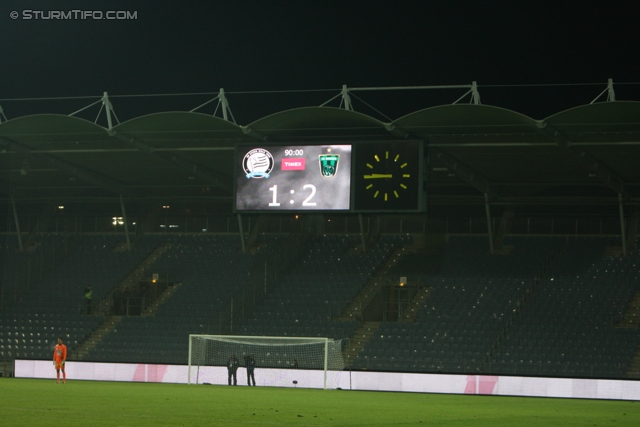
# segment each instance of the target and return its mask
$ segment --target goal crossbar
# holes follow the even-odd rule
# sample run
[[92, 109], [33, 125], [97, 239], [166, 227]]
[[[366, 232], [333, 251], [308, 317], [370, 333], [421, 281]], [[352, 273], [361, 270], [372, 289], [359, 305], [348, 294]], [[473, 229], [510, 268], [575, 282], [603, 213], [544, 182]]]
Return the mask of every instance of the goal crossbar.
[[196, 384], [200, 373], [200, 367], [207, 366], [225, 366], [232, 355], [246, 358], [255, 353], [259, 367], [270, 368], [297, 368], [323, 371], [323, 388], [327, 389], [327, 370], [342, 370], [344, 366], [341, 350], [341, 341], [323, 337], [260, 336], [216, 335], [190, 334], [189, 338], [188, 365], [188, 383], [192, 384], [192, 367], [197, 368]]

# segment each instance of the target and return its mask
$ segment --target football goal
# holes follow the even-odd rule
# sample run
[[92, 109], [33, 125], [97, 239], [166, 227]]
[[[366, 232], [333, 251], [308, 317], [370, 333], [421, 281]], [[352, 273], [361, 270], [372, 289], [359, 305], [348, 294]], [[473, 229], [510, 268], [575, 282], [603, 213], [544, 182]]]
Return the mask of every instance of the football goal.
[[248, 336], [213, 335], [201, 335], [193, 334], [189, 336], [188, 383], [227, 384], [227, 372], [226, 367], [232, 355], [239, 360], [240, 368], [238, 378], [241, 383], [242, 371], [251, 357], [255, 361], [256, 377], [261, 384], [266, 385], [283, 386], [288, 381], [295, 386], [306, 387], [319, 380], [321, 388], [333, 387], [335, 382], [328, 373], [344, 370], [341, 340], [326, 338]]

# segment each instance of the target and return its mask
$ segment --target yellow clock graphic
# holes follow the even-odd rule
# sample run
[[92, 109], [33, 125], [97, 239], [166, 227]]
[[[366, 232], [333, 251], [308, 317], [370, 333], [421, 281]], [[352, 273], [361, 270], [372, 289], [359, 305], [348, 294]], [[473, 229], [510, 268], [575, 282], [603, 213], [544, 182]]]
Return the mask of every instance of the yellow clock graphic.
[[406, 195], [407, 191], [412, 183], [412, 176], [410, 164], [411, 160], [406, 156], [392, 150], [381, 150], [365, 160], [365, 172], [362, 177], [365, 187], [366, 193], [371, 197], [382, 202], [392, 202]]
[[401, 141], [377, 141], [365, 142], [357, 144], [353, 175], [355, 182], [353, 197], [354, 212], [392, 212], [419, 211], [423, 205], [423, 187], [422, 174], [423, 152], [422, 148], [423, 142], [419, 140], [405, 140]]

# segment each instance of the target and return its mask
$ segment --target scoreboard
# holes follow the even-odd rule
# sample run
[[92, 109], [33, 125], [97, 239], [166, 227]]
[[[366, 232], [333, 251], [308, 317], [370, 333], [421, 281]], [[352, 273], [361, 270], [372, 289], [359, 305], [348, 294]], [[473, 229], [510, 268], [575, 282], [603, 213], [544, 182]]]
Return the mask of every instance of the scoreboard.
[[423, 190], [422, 167], [422, 141], [386, 141], [382, 142], [361, 142], [353, 144], [318, 145], [297, 145], [237, 146], [235, 157], [235, 212], [322, 211], [368, 212], [383, 211], [418, 211], [422, 210]]
[[270, 211], [289, 210], [350, 210], [351, 157], [352, 145], [319, 145], [317, 146], [289, 146], [243, 147], [237, 150], [236, 203], [236, 211], [250, 210], [255, 211], [266, 210]]

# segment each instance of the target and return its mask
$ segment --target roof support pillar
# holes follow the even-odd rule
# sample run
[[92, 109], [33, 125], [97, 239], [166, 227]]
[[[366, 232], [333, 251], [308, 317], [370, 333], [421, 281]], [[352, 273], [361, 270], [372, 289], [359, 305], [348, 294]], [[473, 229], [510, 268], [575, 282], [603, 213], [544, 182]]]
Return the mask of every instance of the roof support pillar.
[[349, 93], [349, 89], [348, 91], [347, 85], [343, 85], [342, 88], [341, 94], [342, 96], [342, 100], [344, 104], [344, 109], [346, 110], [353, 111], [353, 109], [350, 98]]
[[358, 214], [359, 225], [360, 229], [360, 234], [362, 246], [362, 252], [366, 254], [366, 241], [364, 231], [363, 221], [362, 214]]
[[124, 226], [128, 251], [131, 251], [131, 245], [128, 228], [128, 220], [123, 199], [123, 197], [120, 193], [119, 199], [120, 197], [120, 201], [122, 214]]
[[477, 86], [477, 82], [473, 80], [471, 90], [471, 103], [476, 104], [474, 105], [479, 105], [481, 104], [479, 92]]
[[607, 102], [614, 102], [615, 100], [615, 92], [613, 88], [613, 81], [610, 77], [608, 80], [607, 90], [608, 92]]
[[604, 93], [607, 93], [607, 102], [615, 102], [615, 92], [613, 86], [613, 80], [609, 77], [607, 84], [607, 88], [602, 91], [590, 104], [594, 104]]
[[224, 121], [229, 121], [229, 114], [234, 124], [237, 124], [233, 115], [230, 109], [229, 104], [224, 91], [224, 88], [220, 88], [218, 95], [212, 99], [209, 100], [189, 111], [194, 112], [216, 100], [219, 101], [213, 114], [214, 117], [217, 112], [219, 107], [222, 106], [222, 113]]
[[470, 88], [468, 91], [455, 101], [451, 104], [456, 104], [466, 97], [466, 96], [470, 94], [471, 96], [470, 103], [477, 105], [481, 104], [477, 83], [476, 81], [473, 81], [471, 85], [459, 86], [460, 87], [465, 87]]
[[15, 197], [11, 196], [12, 209], [13, 211], [14, 219], [17, 233], [19, 246], [20, 251], [23, 251], [23, 245], [21, 233], [18, 216], [14, 198]]
[[111, 131], [113, 127], [111, 114], [112, 112], [112, 105], [109, 100], [108, 97], [108, 93], [105, 91], [103, 94], [102, 102], [105, 109], [107, 120], [108, 126], [108, 130]]
[[241, 242], [242, 252], [245, 253], [246, 251], [245, 243], [245, 239], [243, 225], [241, 214], [237, 214], [239, 228], [240, 232], [240, 236]]
[[625, 226], [624, 213], [622, 199], [622, 194], [618, 192], [618, 202], [620, 219], [621, 233], [622, 250], [623, 256], [627, 256], [626, 234]]
[[491, 254], [494, 254], [493, 233], [489, 202], [488, 193], [484, 193], [485, 207], [487, 223], [489, 241], [490, 251]]
[[222, 109], [223, 119], [228, 122], [228, 113], [230, 110], [228, 101], [225, 95], [224, 89], [220, 88], [219, 94], [218, 96], [220, 105], [221, 103]]

